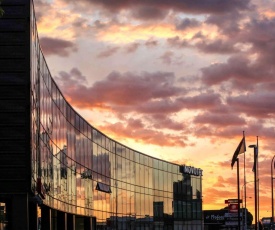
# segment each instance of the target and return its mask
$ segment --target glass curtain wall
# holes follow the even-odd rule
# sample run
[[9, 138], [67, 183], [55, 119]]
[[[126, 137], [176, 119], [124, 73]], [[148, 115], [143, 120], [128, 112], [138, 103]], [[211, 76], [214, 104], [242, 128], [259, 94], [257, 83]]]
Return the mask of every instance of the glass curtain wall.
[[32, 137], [32, 192], [39, 194], [45, 205], [66, 212], [96, 217], [98, 229], [202, 229], [202, 176], [196, 176], [181, 172], [181, 166], [150, 157], [127, 147], [109, 138], [86, 122], [70, 105], [66, 100], [51, 76], [42, 52], [40, 48], [34, 13], [32, 5], [31, 22], [31, 113]]

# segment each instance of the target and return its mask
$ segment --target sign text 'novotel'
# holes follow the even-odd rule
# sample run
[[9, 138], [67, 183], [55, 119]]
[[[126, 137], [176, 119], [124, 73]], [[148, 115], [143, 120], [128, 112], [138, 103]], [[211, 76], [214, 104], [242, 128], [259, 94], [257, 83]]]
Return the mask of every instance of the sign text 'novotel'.
[[198, 176], [203, 176], [203, 170], [199, 168], [197, 168], [190, 166], [189, 166], [184, 165], [180, 166], [180, 172], [182, 173]]

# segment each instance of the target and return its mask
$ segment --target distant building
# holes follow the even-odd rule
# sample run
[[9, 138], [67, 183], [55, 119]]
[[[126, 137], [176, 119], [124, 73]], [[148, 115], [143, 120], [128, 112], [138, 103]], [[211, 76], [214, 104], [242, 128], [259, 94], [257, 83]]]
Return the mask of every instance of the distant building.
[[[204, 229], [207, 230], [231, 230], [238, 229], [238, 213], [233, 213], [228, 210], [230, 209], [224, 208], [226, 209], [214, 210], [205, 210], [203, 211], [204, 223]], [[247, 226], [246, 224], [247, 229], [250, 229], [252, 224], [252, 215], [247, 209], [241, 208], [240, 213], [240, 225], [242, 230], [245, 224], [245, 211], [247, 211], [246, 216], [247, 214], [246, 222], [247, 220]]]
[[[0, 194], [1, 214], [0, 230], [6, 226], [10, 230], [34, 230], [41, 226], [42, 230], [97, 229], [113, 229], [122, 230], [135, 229], [139, 230], [146, 229], [171, 229], [175, 230], [192, 229], [203, 230], [202, 207], [202, 170], [195, 167], [180, 165], [154, 158], [127, 147], [112, 139], [96, 129], [78, 114], [66, 100], [51, 75], [43, 53], [40, 47], [33, 4], [32, 0], [8, 0], [2, 2], [2, 6], [5, 11], [4, 17], [0, 19], [0, 104], [1, 108], [0, 131]], [[41, 209], [41, 218], [36, 215]]]

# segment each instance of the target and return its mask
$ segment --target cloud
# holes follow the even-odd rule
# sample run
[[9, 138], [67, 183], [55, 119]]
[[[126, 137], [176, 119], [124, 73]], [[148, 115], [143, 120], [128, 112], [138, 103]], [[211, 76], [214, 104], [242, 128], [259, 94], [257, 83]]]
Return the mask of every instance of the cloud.
[[201, 69], [202, 73], [202, 82], [209, 86], [211, 86], [219, 84], [230, 81], [231, 87], [229, 88], [240, 90], [246, 90], [250, 89], [255, 84], [267, 81], [271, 81], [274, 77], [268, 72], [264, 69], [258, 68], [258, 66], [245, 57], [241, 55], [235, 55], [228, 59], [227, 63], [217, 63]]
[[216, 25], [220, 33], [229, 36], [234, 40], [234, 36], [240, 32], [241, 30], [241, 25], [242, 21], [245, 17], [245, 13], [243, 13], [243, 14], [238, 11], [231, 11], [221, 14], [215, 14], [209, 15], [205, 21], [206, 24], [209, 24]]
[[189, 109], [207, 110], [212, 109], [220, 106], [221, 104], [221, 99], [219, 94], [212, 93], [201, 93], [201, 94], [193, 96], [186, 97], [182, 97], [176, 100], [183, 106], [181, 107], [185, 109]]
[[171, 47], [182, 48], [186, 48], [190, 47], [189, 43], [186, 39], [182, 39], [178, 36], [176, 36], [174, 37], [168, 38], [167, 41], [168, 45], [173, 46]]
[[158, 44], [158, 40], [153, 38], [149, 38], [145, 43], [145, 46], [149, 48], [156, 47]]
[[239, 37], [241, 41], [250, 43], [252, 46], [250, 51], [253, 53], [257, 53], [258, 57], [257, 61], [262, 65], [269, 68], [274, 66], [275, 54], [274, 50], [275, 44], [275, 32], [273, 28], [274, 28], [275, 24], [275, 18], [268, 19], [266, 18], [263, 18], [259, 19], [253, 19], [249, 21], [249, 22], [245, 24], [245, 28], [241, 34], [240, 33]]
[[60, 56], [65, 57], [69, 56], [71, 52], [75, 52], [78, 50], [76, 44], [70, 41], [67, 41], [62, 39], [46, 37], [41, 37], [39, 41], [42, 48], [43, 53], [46, 55], [56, 55]]
[[103, 29], [107, 26], [106, 23], [103, 23], [99, 20], [95, 20], [94, 24], [97, 29]]
[[132, 53], [136, 51], [140, 46], [141, 44], [136, 42], [134, 43], [129, 44], [126, 48], [126, 52], [128, 53]]
[[197, 27], [199, 26], [201, 22], [200, 22], [197, 20], [195, 19], [185, 18], [181, 20], [178, 19], [176, 22], [176, 29], [179, 30], [185, 30], [191, 28]]
[[99, 58], [106, 58], [111, 56], [115, 54], [115, 53], [121, 48], [117, 46], [115, 47], [109, 47], [104, 50], [105, 51], [100, 52], [97, 56]]
[[113, 72], [107, 76], [105, 80], [95, 83], [92, 88], [95, 92], [104, 92], [104, 96], [100, 97], [105, 101], [115, 105], [120, 105], [128, 106], [132, 108], [136, 106], [141, 105], [148, 101], [153, 100], [175, 96], [180, 93], [181, 89], [174, 86], [174, 80], [175, 76], [171, 73], [167, 72], [160, 72], [150, 73], [144, 72], [140, 74], [137, 74], [129, 72], [122, 74], [117, 72]]
[[205, 53], [220, 54], [230, 54], [239, 52], [239, 48], [238, 50], [234, 45], [236, 44], [229, 40], [225, 40], [217, 39], [213, 41], [211, 41], [203, 40], [199, 42], [198, 41], [195, 45], [200, 51]]
[[172, 119], [165, 115], [165, 113], [157, 113], [159, 114], [154, 114], [151, 118], [150, 116], [150, 121], [153, 125], [153, 127], [160, 130], [165, 129], [180, 131], [182, 131], [186, 129], [187, 127], [187, 125], [182, 122], [178, 122]]
[[244, 113], [248, 116], [262, 118], [269, 118], [274, 117], [275, 113], [275, 102], [274, 104], [275, 93], [273, 92], [257, 92], [257, 93], [246, 95], [242, 95], [228, 98], [227, 101], [228, 105], [233, 107], [239, 111]]
[[70, 86], [78, 85], [82, 85], [87, 84], [87, 80], [85, 76], [83, 76], [81, 72], [76, 68], [72, 68], [70, 72], [68, 73], [64, 71], [61, 71], [59, 74], [60, 77], [56, 78], [57, 81], [62, 84], [65, 85], [66, 88]]
[[205, 124], [214, 125], [215, 127], [219, 127], [218, 126], [225, 128], [224, 127], [232, 125], [237, 126], [244, 126], [246, 123], [245, 119], [240, 117], [235, 114], [219, 114], [206, 112], [195, 117], [194, 119], [194, 123]]
[[[171, 73], [167, 72], [157, 72], [153, 73], [143, 72], [139, 74], [128, 72], [122, 74], [118, 72], [112, 72], [103, 80], [95, 82], [92, 87], [88, 87], [80, 82], [76, 84], [75, 79], [68, 74], [67, 73], [68, 78], [63, 82], [61, 86], [64, 92], [69, 96], [74, 99], [76, 104], [80, 107], [85, 106], [89, 103], [91, 107], [98, 105], [115, 106], [126, 106], [131, 110], [135, 108], [135, 106], [140, 106], [152, 100], [168, 98], [181, 94], [184, 91], [174, 85], [175, 76]], [[90, 96], [86, 99], [82, 96], [85, 93]], [[70, 85], [74, 86], [68, 90], [66, 86]], [[65, 74], [62, 72], [61, 76]]]
[[159, 58], [163, 64], [170, 65], [182, 65], [184, 63], [183, 59], [183, 55], [179, 56], [179, 54], [177, 57], [173, 51], [167, 51], [163, 53]]
[[130, 9], [134, 11], [135, 10], [140, 7], [158, 10], [161, 10], [167, 12], [171, 10], [188, 13], [192, 13], [196, 14], [203, 13], [220, 14], [226, 12], [238, 10], [245, 10], [249, 8], [250, 0], [237, 1], [239, 0], [224, 0], [222, 3], [218, 0], [207, 0], [203, 1], [197, 0], [175, 1], [163, 0], [150, 0], [152, 1], [144, 0], [133, 1], [123, 0], [119, 0], [115, 1], [109, 0], [83, 0], [83, 2], [100, 5], [103, 9], [107, 9], [112, 12], [117, 12], [121, 10]]
[[161, 19], [165, 17], [166, 16], [166, 12], [155, 7], [141, 6], [140, 7], [136, 7], [136, 9], [132, 12], [132, 16], [137, 19], [148, 20], [152, 20]]
[[138, 142], [141, 143], [151, 144], [155, 145], [164, 146], [179, 146], [183, 147], [187, 146], [186, 138], [184, 136], [180, 135], [167, 134], [159, 130], [155, 130], [144, 127], [142, 128], [137, 128], [135, 122], [129, 122], [125, 121], [127, 122], [119, 122], [112, 124], [101, 126], [100, 125], [100, 130], [108, 132], [110, 136], [114, 135], [119, 139], [126, 139], [130, 137], [134, 139]]
[[166, 64], [170, 65], [172, 63], [172, 59], [174, 55], [175, 54], [171, 51], [167, 51], [161, 56], [160, 57], [160, 58], [164, 64]]

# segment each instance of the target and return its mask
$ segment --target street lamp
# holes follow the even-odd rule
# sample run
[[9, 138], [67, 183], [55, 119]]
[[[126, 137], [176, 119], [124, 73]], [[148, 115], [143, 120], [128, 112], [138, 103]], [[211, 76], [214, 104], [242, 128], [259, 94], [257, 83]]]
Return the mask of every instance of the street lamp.
[[273, 227], [271, 227], [273, 230], [274, 220], [274, 200], [273, 185], [273, 178], [274, 180], [273, 174], [273, 170], [275, 166], [274, 161], [275, 155], [274, 155], [271, 162], [271, 197], [272, 201], [271, 202], [272, 206], [271, 210], [272, 214], [271, 225]]
[[253, 168], [254, 174], [254, 187], [255, 203], [255, 230], [257, 230], [257, 222], [258, 224], [257, 207], [258, 207], [257, 204], [257, 145], [249, 145], [249, 148], [253, 148], [254, 150], [254, 164]]

